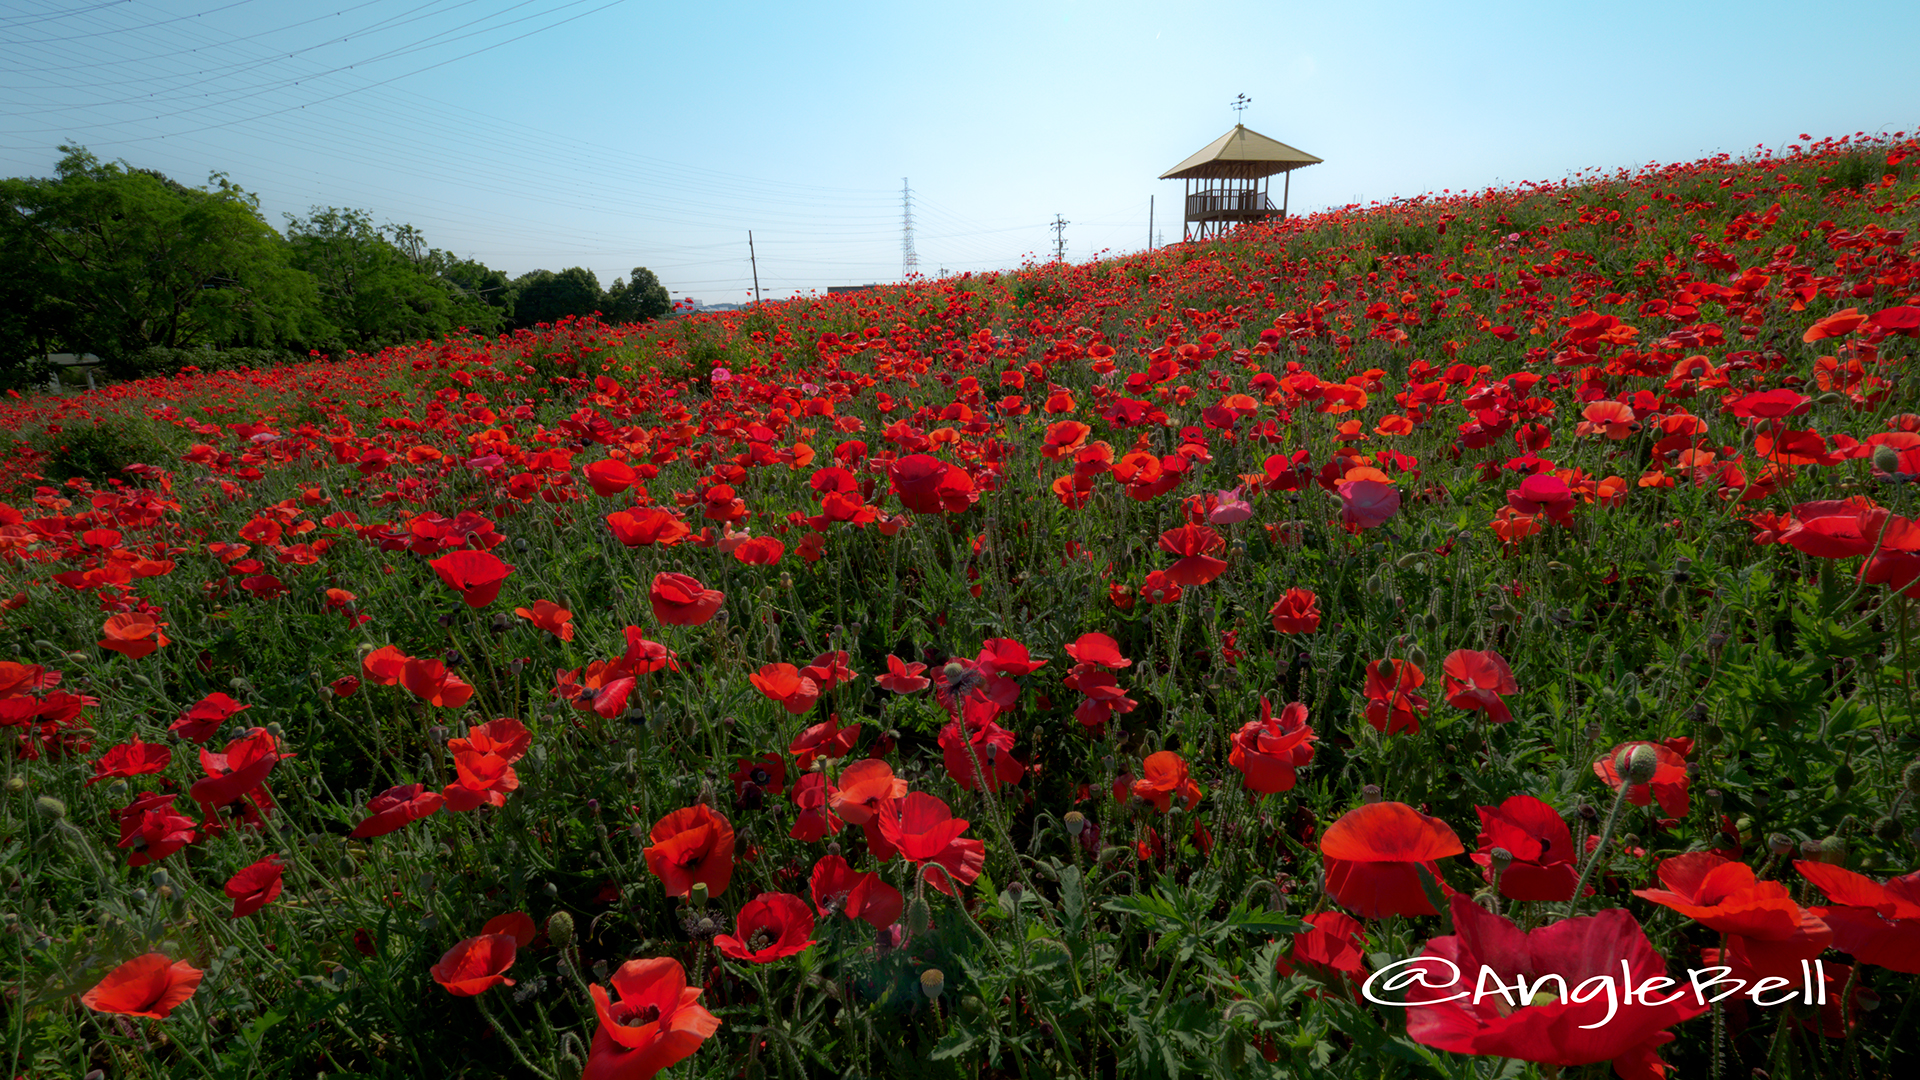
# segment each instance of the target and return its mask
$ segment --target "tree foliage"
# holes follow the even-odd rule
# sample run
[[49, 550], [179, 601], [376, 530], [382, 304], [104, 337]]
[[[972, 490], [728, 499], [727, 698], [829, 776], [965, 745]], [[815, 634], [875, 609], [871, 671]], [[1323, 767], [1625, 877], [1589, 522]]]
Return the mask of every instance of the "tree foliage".
[[446, 253], [427, 248], [419, 231], [410, 226], [375, 227], [368, 211], [316, 206], [305, 219], [288, 215], [286, 241], [292, 264], [313, 278], [337, 348], [368, 352], [408, 341], [442, 336], [462, 327], [488, 333], [500, 328], [502, 314], [473, 291], [439, 272], [454, 261]]
[[288, 266], [284, 244], [258, 213], [258, 199], [216, 173], [205, 188], [188, 188], [154, 172], [101, 161], [82, 148], [64, 147], [55, 179], [0, 179], [0, 242], [8, 267], [0, 276], [9, 311], [4, 327], [11, 360], [26, 346], [43, 353], [55, 346], [112, 357], [151, 347], [252, 345], [296, 339], [309, 330], [316, 299], [311, 281]]

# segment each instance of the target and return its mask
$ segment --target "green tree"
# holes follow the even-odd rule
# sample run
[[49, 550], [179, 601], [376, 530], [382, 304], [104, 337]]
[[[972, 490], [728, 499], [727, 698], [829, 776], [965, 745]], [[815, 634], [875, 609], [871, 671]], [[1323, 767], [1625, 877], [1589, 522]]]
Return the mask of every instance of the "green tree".
[[10, 349], [28, 341], [36, 351], [94, 352], [112, 360], [148, 347], [269, 345], [297, 339], [314, 328], [316, 297], [311, 280], [288, 265], [281, 238], [258, 214], [258, 199], [216, 173], [205, 188], [188, 188], [154, 172], [119, 163], [104, 164], [83, 148], [63, 146], [55, 177], [0, 179], [0, 247], [9, 265], [0, 280], [10, 314], [0, 325]]
[[513, 284], [514, 299], [513, 318], [515, 325], [524, 328], [543, 323], [555, 323], [568, 316], [588, 316], [602, 308], [603, 296], [596, 276], [590, 269], [575, 267], [556, 273], [545, 270], [535, 270], [516, 279]]
[[497, 330], [503, 322], [502, 312], [441, 271], [454, 263], [449, 255], [427, 247], [419, 231], [410, 226], [374, 227], [370, 213], [362, 210], [314, 207], [306, 218], [287, 217], [287, 240], [293, 264], [310, 275], [317, 284], [322, 310], [335, 328], [337, 348], [367, 352], [408, 341], [440, 337], [461, 327], [488, 333]]
[[668, 291], [659, 281], [652, 271], [644, 267], [634, 267], [628, 279], [617, 279], [608, 291], [602, 311], [609, 322], [620, 323], [646, 322], [667, 315], [673, 307]]

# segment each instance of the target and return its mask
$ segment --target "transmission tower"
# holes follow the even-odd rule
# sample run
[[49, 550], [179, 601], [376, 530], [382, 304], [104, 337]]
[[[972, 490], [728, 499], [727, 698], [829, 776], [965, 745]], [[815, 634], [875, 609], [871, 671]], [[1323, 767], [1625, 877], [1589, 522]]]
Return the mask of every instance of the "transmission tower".
[[1063, 261], [1065, 244], [1064, 230], [1066, 225], [1070, 223], [1057, 213], [1056, 220], [1050, 227], [1055, 233], [1054, 243], [1056, 248], [1055, 261]]
[[902, 273], [903, 279], [910, 278], [919, 273], [918, 257], [914, 245], [911, 206], [911, 193], [907, 182], [907, 178], [903, 178], [902, 196], [903, 200], [903, 231], [902, 250], [903, 268]]

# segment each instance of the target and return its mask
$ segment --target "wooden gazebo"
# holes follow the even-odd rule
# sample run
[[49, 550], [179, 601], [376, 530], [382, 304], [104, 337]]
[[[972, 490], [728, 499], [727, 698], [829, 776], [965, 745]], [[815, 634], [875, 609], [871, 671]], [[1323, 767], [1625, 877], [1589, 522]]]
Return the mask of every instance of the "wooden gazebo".
[[[1162, 175], [1161, 179], [1182, 179], [1185, 183], [1184, 240], [1198, 240], [1220, 235], [1237, 223], [1285, 217], [1292, 170], [1324, 160], [1237, 125], [1231, 130]], [[1276, 207], [1270, 199], [1270, 176], [1284, 174], [1282, 202]]]

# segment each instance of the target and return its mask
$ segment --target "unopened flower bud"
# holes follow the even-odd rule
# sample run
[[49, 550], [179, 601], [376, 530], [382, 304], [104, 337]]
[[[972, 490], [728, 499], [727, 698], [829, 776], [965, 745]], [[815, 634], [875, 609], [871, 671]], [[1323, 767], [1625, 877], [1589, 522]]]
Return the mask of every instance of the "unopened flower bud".
[[1899, 454], [1893, 447], [1886, 445], [1881, 445], [1876, 447], [1872, 457], [1872, 462], [1876, 471], [1887, 474], [1893, 474], [1899, 472]]
[[1917, 759], [1906, 767], [1902, 774], [1902, 783], [1908, 792], [1915, 795], [1920, 795], [1920, 759]]
[[50, 819], [57, 821], [64, 819], [67, 814], [67, 808], [64, 802], [50, 796], [40, 796], [35, 801], [35, 806], [41, 813]]
[[1848, 848], [1846, 840], [1838, 835], [1830, 835], [1820, 841], [1818, 845], [1819, 853], [1818, 857], [1820, 861], [1831, 865], [1840, 866], [1844, 865], [1847, 855]]
[[574, 939], [575, 927], [571, 915], [565, 911], [557, 911], [550, 916], [546, 928], [549, 939], [558, 948], [566, 948]]
[[1630, 784], [1644, 784], [1652, 779], [1658, 767], [1658, 756], [1651, 745], [1642, 744], [1635, 747], [1626, 755], [1624, 774]]

